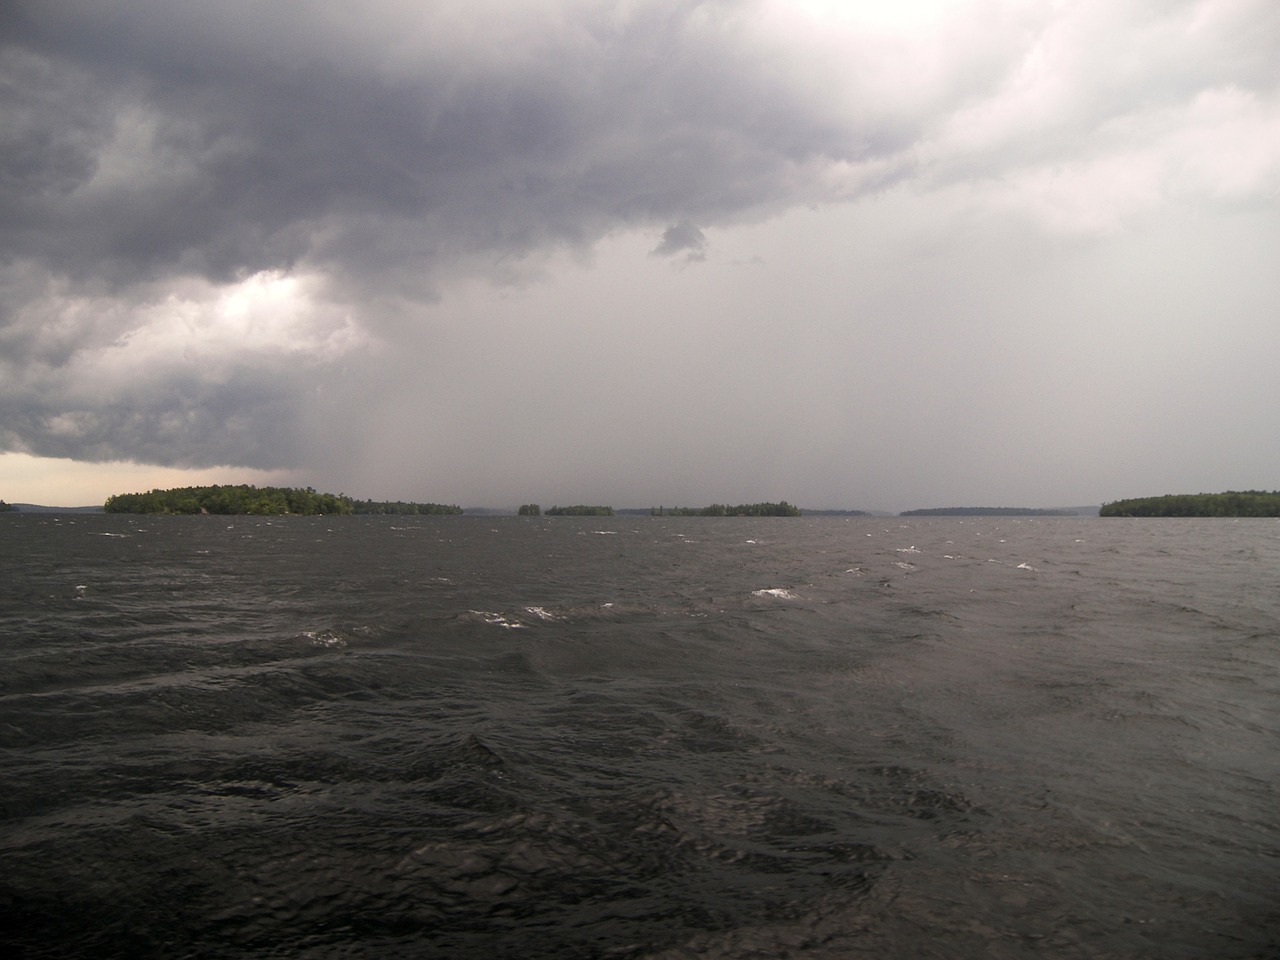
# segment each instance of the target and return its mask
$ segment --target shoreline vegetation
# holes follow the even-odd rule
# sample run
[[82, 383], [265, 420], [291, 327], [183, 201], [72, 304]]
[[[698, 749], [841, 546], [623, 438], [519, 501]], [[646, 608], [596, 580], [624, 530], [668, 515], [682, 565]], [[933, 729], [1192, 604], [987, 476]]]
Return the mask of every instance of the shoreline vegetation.
[[703, 508], [685, 507], [652, 507], [649, 511], [649, 516], [706, 516], [713, 517], [736, 516], [770, 516], [793, 517], [802, 515], [802, 511], [784, 500], [777, 502], [764, 502], [731, 506], [713, 504]]
[[897, 515], [904, 517], [965, 516], [978, 517], [1042, 517], [1073, 516], [1077, 515], [1074, 511], [1058, 509], [1020, 508], [998, 507], [947, 507], [943, 508], [929, 508], [904, 511]]
[[[344, 494], [323, 493], [311, 488], [266, 487], [238, 484], [162, 489], [110, 496], [102, 507], [47, 507], [31, 504], [13, 504], [0, 500], [0, 512], [97, 512], [133, 514], [306, 515], [510, 515], [511, 509], [462, 508], [456, 505], [402, 501], [357, 500]], [[1280, 518], [1280, 491], [1251, 490], [1129, 498], [1102, 504], [1100, 508], [941, 507], [906, 510], [895, 515], [901, 517], [1054, 517], [1066, 516]], [[522, 504], [515, 512], [518, 516], [651, 516], [655, 517], [800, 516], [895, 516], [858, 510], [802, 509], [784, 501], [732, 505], [714, 504], [704, 507], [616, 508], [598, 505], [553, 506], [544, 511], [537, 503]]]
[[1188, 494], [1126, 499], [1102, 504], [1099, 515], [1103, 517], [1280, 517], [1280, 491], [1229, 491], [1215, 494]]
[[368, 514], [425, 515], [455, 515], [463, 512], [459, 506], [398, 501], [355, 500], [343, 494], [322, 493], [310, 488], [258, 487], [251, 485], [213, 486], [154, 489], [146, 493], [120, 494], [108, 498], [103, 507], [105, 513], [203, 515], [349, 515]]
[[632, 508], [615, 510], [611, 507], [579, 505], [563, 507], [554, 506], [544, 511], [535, 503], [521, 505], [516, 512], [520, 516], [703, 516], [713, 517], [736, 516], [801, 516], [803, 511], [785, 501], [728, 506], [717, 504], [699, 508], [691, 507], [668, 507], [662, 506], [640, 509]]
[[[143, 493], [116, 494], [108, 498], [102, 508], [105, 513], [127, 514], [218, 515], [460, 515], [465, 512], [460, 506], [417, 502], [356, 500], [346, 495], [319, 492], [312, 488], [261, 487], [241, 484], [156, 489]], [[587, 505], [553, 506], [544, 511], [535, 503], [521, 505], [516, 512], [520, 516], [577, 516], [610, 517], [620, 515], [679, 516], [769, 516], [794, 517], [803, 515], [801, 509], [785, 501], [732, 505], [713, 504], [706, 507], [664, 507], [617, 511], [606, 505]], [[850, 515], [862, 515], [860, 511], [841, 511]], [[0, 509], [14, 509], [5, 504]]]

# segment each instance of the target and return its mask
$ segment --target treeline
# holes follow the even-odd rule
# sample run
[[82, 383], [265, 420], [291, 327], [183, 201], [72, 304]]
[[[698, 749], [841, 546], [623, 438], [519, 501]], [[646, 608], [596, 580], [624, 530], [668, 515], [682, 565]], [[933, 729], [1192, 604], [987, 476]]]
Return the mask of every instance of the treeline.
[[575, 505], [563, 507], [554, 506], [546, 510], [546, 516], [615, 516], [612, 506], [599, 506]]
[[1174, 495], [1119, 500], [1101, 505], [1101, 517], [1280, 517], [1280, 492], [1252, 491], [1228, 491], [1214, 494]]
[[13, 506], [2, 500], [0, 500], [0, 512], [16, 511], [17, 508]]
[[362, 501], [353, 501], [354, 514], [422, 515], [459, 515], [464, 512], [462, 507], [455, 505], [447, 505], [435, 503], [423, 503], [399, 501], [381, 501], [366, 500]]
[[650, 508], [650, 516], [708, 516], [713, 517], [736, 516], [801, 516], [801, 510], [785, 501], [779, 502], [765, 502], [730, 506], [715, 504], [702, 508], [682, 507], [667, 508], [663, 506]]
[[455, 514], [463, 512], [456, 506], [395, 502], [355, 501], [343, 494], [322, 493], [310, 488], [258, 487], [251, 485], [215, 485], [211, 486], [175, 488], [164, 490], [157, 489], [144, 493], [120, 494], [108, 498], [104, 505], [104, 512], [134, 514], [303, 515], [404, 514]]
[[1049, 509], [997, 507], [948, 507], [942, 508], [917, 509], [901, 512], [898, 516], [979, 516], [983, 517], [1000, 516], [1072, 516], [1076, 515], [1073, 511]]

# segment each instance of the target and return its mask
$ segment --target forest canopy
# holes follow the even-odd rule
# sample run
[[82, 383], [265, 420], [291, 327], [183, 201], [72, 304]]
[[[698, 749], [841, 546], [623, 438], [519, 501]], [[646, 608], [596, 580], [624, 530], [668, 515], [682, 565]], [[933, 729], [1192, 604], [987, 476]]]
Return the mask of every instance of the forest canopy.
[[258, 487], [251, 485], [210, 486], [177, 488], [111, 496], [103, 505], [106, 513], [151, 514], [283, 515], [422, 514], [461, 514], [461, 507], [428, 503], [362, 501], [356, 501], [344, 494], [322, 493], [310, 488]]
[[1125, 499], [1103, 504], [1100, 510], [1101, 517], [1280, 517], [1280, 492], [1250, 491], [1228, 491], [1223, 493], [1170, 495], [1142, 498]]
[[992, 507], [945, 507], [907, 510], [898, 515], [903, 517], [918, 516], [940, 516], [1021, 517], [1061, 516], [1074, 516], [1074, 511], [1055, 509]]
[[654, 516], [801, 516], [801, 510], [785, 501], [775, 502], [764, 502], [731, 506], [716, 504], [701, 508], [679, 507], [653, 507], [649, 513]]

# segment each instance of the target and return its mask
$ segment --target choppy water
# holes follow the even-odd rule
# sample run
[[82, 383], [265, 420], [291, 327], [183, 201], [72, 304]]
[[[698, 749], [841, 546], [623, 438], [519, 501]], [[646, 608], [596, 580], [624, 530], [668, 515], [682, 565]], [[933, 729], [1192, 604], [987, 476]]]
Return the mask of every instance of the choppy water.
[[1280, 529], [1276, 520], [507, 518], [192, 518], [14, 515], [0, 518], [0, 949], [17, 957], [1024, 958], [1280, 957]]

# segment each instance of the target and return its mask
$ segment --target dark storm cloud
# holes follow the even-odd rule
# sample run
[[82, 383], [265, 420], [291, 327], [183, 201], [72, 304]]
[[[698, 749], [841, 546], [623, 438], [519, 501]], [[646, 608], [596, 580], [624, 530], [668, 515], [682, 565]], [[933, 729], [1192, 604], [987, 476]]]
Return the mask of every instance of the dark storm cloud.
[[0, 390], [0, 407], [4, 412], [0, 443], [8, 449], [28, 449], [27, 437], [40, 437], [39, 452], [46, 456], [99, 461], [118, 459], [122, 449], [139, 462], [204, 466], [232, 463], [250, 467], [267, 466], [295, 460], [301, 453], [296, 429], [298, 385], [284, 378], [273, 382], [252, 371], [233, 376], [224, 383], [210, 384], [197, 378], [147, 379], [140, 389], [113, 391], [107, 404], [102, 394], [86, 394], [62, 388], [25, 396], [22, 403], [9, 402]]
[[8, 121], [0, 129], [0, 253], [8, 282], [0, 292], [0, 363], [10, 372], [0, 402], [6, 447], [59, 456], [122, 457], [165, 463], [286, 464], [297, 460], [298, 444], [278, 441], [312, 398], [281, 389], [275, 354], [243, 349], [232, 373], [209, 370], [197, 350], [186, 349], [188, 363], [141, 367], [125, 389], [89, 362], [154, 314], [169, 279], [197, 277], [226, 285], [266, 272], [308, 271], [329, 278], [328, 296], [352, 305], [366, 326], [380, 325], [376, 299], [430, 300], [444, 270], [519, 278], [524, 257], [552, 247], [584, 248], [617, 229], [677, 221], [659, 249], [697, 258], [706, 240], [687, 222], [721, 223], [764, 215], [797, 202], [817, 202], [839, 191], [821, 175], [832, 161], [854, 161], [881, 132], [851, 126], [827, 101], [806, 97], [752, 59], [737, 2], [654, 2], [622, 14], [613, 3], [497, 4], [481, 12], [459, 3], [304, 3], [33, 0], [8, 4], [0, 17], [0, 95]]
[[[217, 279], [309, 261], [364, 277], [411, 265], [429, 271], [466, 254], [520, 254], [550, 244], [584, 245], [621, 226], [692, 216], [708, 223], [824, 196], [825, 187], [796, 168], [859, 155], [871, 131], [849, 130], [842, 117], [760, 73], [739, 47], [732, 3], [652, 3], [624, 19], [607, 4], [565, 5], [570, 17], [504, 11], [521, 25], [520, 50], [492, 50], [469, 34], [426, 36], [396, 53], [397, 21], [411, 37], [438, 14], [430, 8], [376, 4], [355, 14], [339, 4], [316, 3], [263, 9], [261, 4], [81, 3], [42, 0], [13, 6], [6, 20], [5, 73], [10, 108], [21, 117], [5, 150], [5, 252], [38, 259], [61, 273], [131, 280], [183, 269]], [[366, 15], [383, 26], [363, 33], [358, 20]]]
[[[0, 15], [0, 89], [6, 121], [0, 129], [0, 254], [6, 282], [0, 293], [0, 420], [4, 447], [50, 455], [172, 463], [288, 464], [301, 456], [294, 432], [311, 397], [280, 372], [275, 343], [241, 350], [229, 368], [213, 369], [197, 348], [121, 380], [100, 363], [164, 301], [166, 278], [199, 277], [226, 284], [269, 271], [309, 270], [329, 277], [333, 296], [358, 305], [372, 297], [429, 298], [444, 268], [510, 275], [525, 255], [549, 246], [586, 247], [611, 229], [693, 215], [712, 221], [822, 195], [822, 187], [793, 171], [816, 158], [857, 152], [859, 140], [823, 110], [756, 76], [734, 45], [731, 3], [656, 3], [623, 18], [604, 3], [494, 8], [491, 23], [460, 5], [195, 3], [40, 0], [8, 4]], [[377, 326], [379, 313], [364, 308], [360, 322]]]
[[708, 239], [701, 230], [687, 220], [670, 226], [663, 234], [660, 244], [651, 252], [655, 256], [674, 256], [683, 253], [689, 261], [705, 260]]
[[[244, 0], [13, 0], [0, 6], [0, 449], [93, 459], [122, 458], [176, 465], [308, 466], [343, 456], [378, 466], [430, 415], [443, 449], [491, 435], [498, 420], [557, 423], [590, 412], [599, 431], [651, 401], [667, 355], [611, 371], [595, 395], [561, 371], [567, 343], [634, 358], [635, 345], [704, 335], [710, 343], [772, 343], [771, 324], [844, 316], [842, 306], [732, 310], [713, 300], [734, 283], [695, 289], [691, 278], [717, 268], [705, 230], [728, 250], [731, 230], [799, 208], [888, 194], [904, 183], [939, 201], [921, 216], [920, 236], [945, 246], [952, 221], [995, 214], [1067, 234], [1104, 233], [1173, 196], [1243, 205], [1274, 194], [1276, 93], [1274, 55], [1280, 8], [1266, 3], [973, 3], [924, 27], [875, 25], [889, 5], [725, 0], [470, 0], [266, 3]], [[545, 306], [538, 329], [523, 315], [501, 331], [528, 379], [513, 383], [474, 346], [494, 331], [495, 301], [459, 295], [472, 278], [511, 291], [552, 272], [562, 251], [577, 257], [636, 236], [635, 252], [700, 264], [678, 274], [699, 311], [681, 304], [624, 324], [614, 288]], [[723, 373], [688, 370], [686, 407], [703, 409], [709, 374], [717, 376], [724, 416], [764, 395]], [[779, 249], [802, 269], [876, 237], [813, 237]], [[912, 245], [895, 266], [898, 293], [929, 287], [928, 250]], [[818, 350], [790, 379], [806, 385], [833, 353]], [[817, 282], [781, 289], [820, 300], [840, 266]], [[916, 305], [885, 299], [884, 313], [920, 324]], [[704, 453], [703, 440], [664, 430], [660, 440]], [[800, 395], [778, 414], [804, 420], [811, 404]], [[384, 445], [368, 456], [351, 452], [366, 434]], [[744, 316], [761, 325], [749, 339], [732, 336]], [[869, 22], [842, 20], [847, 9], [874, 13]], [[762, 359], [761, 377], [782, 359], [776, 349]], [[883, 271], [857, 285], [876, 295]]]

